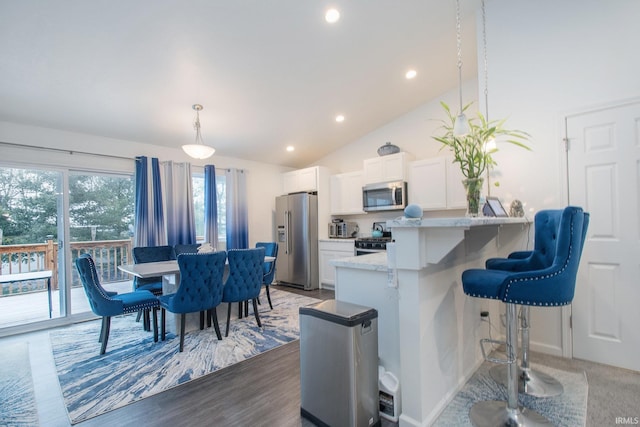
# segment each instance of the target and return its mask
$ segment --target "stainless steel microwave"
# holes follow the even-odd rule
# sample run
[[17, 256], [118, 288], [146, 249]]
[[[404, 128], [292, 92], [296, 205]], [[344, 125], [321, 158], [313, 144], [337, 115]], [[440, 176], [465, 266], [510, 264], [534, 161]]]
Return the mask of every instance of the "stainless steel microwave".
[[363, 210], [367, 212], [376, 211], [383, 211], [404, 209], [407, 204], [407, 183], [402, 181], [394, 181], [375, 184], [368, 184], [363, 187]]

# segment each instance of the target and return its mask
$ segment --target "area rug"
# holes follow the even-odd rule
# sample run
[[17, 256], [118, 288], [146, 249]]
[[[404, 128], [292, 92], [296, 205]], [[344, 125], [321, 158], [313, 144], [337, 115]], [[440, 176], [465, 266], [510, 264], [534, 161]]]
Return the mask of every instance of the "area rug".
[[[316, 303], [320, 300], [271, 288], [272, 311], [263, 294], [259, 312], [263, 327], [259, 329], [251, 311], [248, 318], [239, 319], [232, 315], [230, 335], [219, 342], [212, 327], [185, 334], [184, 352], [179, 354], [179, 337], [169, 333], [166, 341], [154, 343], [152, 334], [144, 331], [133, 315], [113, 318], [107, 353], [100, 357], [98, 339], [100, 320], [73, 326], [50, 334], [56, 367], [66, 407], [72, 425], [161, 392], [244, 360], [299, 338], [298, 307]], [[226, 303], [218, 308], [221, 329], [223, 334], [226, 323]], [[233, 313], [237, 314], [237, 307], [235, 303]]]
[[[544, 416], [555, 426], [577, 427], [585, 425], [586, 419], [588, 388], [587, 378], [585, 372], [570, 372], [533, 364], [530, 364], [532, 368], [552, 376], [562, 383], [564, 388], [564, 394], [551, 398], [538, 398], [522, 394], [519, 395], [519, 404]], [[506, 388], [498, 385], [490, 376], [489, 370], [494, 364], [485, 361], [472, 377], [446, 408], [435, 422], [434, 427], [444, 427], [457, 426], [464, 427], [472, 425], [469, 419], [469, 410], [474, 403], [485, 400], [506, 400]]]
[[21, 342], [1, 346], [0, 352], [0, 426], [31, 426], [38, 425], [38, 418], [29, 354], [28, 342]]

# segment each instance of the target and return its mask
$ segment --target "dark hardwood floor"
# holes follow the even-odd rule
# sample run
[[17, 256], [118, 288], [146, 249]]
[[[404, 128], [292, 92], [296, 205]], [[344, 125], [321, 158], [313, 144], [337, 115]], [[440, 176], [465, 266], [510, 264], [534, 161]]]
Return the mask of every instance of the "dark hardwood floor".
[[[124, 426], [287, 426], [310, 426], [314, 425], [300, 416], [300, 384], [299, 341], [295, 341], [193, 381], [78, 424], [80, 427], [113, 425]], [[289, 291], [321, 299], [330, 299], [334, 297], [334, 292], [325, 290], [305, 291], [278, 285], [278, 289]]]

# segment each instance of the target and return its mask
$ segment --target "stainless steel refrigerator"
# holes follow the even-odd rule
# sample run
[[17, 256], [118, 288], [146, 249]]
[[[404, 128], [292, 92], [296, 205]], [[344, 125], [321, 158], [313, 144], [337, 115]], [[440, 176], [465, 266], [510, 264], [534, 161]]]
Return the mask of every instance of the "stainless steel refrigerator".
[[305, 193], [296, 193], [282, 196], [276, 198], [276, 232], [279, 248], [276, 263], [276, 279], [279, 283], [301, 287], [306, 290], [317, 289], [319, 285], [318, 258], [318, 204], [316, 195]]

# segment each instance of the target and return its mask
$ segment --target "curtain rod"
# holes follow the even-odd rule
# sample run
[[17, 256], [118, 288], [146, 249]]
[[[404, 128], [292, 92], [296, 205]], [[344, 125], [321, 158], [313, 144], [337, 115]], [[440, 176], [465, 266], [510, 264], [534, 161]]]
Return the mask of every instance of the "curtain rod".
[[53, 151], [58, 152], [67, 153], [71, 155], [78, 154], [110, 158], [135, 161], [135, 158], [120, 156], [94, 153], [76, 150], [63, 149], [57, 148], [36, 146], [32, 145], [13, 143], [8, 142], [0, 141], [0, 145], [10, 146], [14, 147], [34, 149], [34, 150]]

